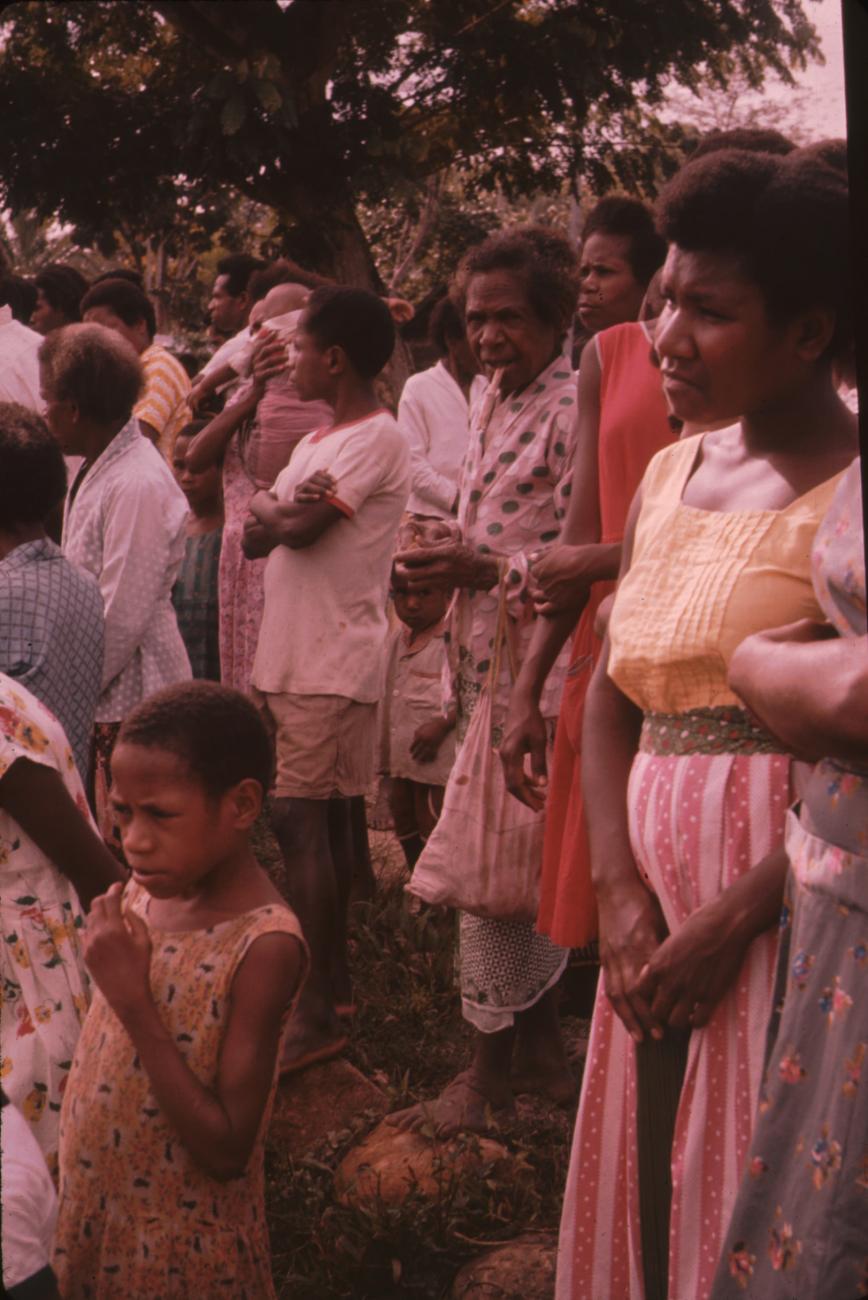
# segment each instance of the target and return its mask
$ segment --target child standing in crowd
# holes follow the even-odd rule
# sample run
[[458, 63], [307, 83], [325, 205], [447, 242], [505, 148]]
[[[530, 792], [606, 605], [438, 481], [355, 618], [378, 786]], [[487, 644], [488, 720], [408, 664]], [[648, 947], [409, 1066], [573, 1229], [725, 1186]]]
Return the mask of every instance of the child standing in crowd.
[[248, 840], [272, 772], [269, 739], [254, 706], [238, 693], [211, 683], [191, 683], [157, 693], [127, 717], [113, 755], [113, 801], [133, 878], [94, 901], [85, 939], [85, 957], [97, 989], [74, 1059], [61, 1117], [60, 1206], [53, 1261], [63, 1297], [230, 1296], [235, 1300], [274, 1297], [264, 1213], [263, 1142], [273, 1095], [281, 1031], [303, 980], [306, 958], [300, 926], [255, 860]]
[[304, 437], [270, 490], [254, 495], [243, 541], [247, 558], [270, 554], [265, 573], [265, 605], [252, 678], [255, 694], [275, 738], [277, 756], [273, 824], [287, 867], [291, 897], [311, 946], [311, 976], [288, 1034], [283, 1069], [295, 1069], [337, 1055], [346, 1043], [337, 1008], [352, 1005], [346, 948], [346, 918], [354, 861], [350, 800], [367, 792], [374, 776], [377, 707], [385, 686], [386, 604], [394, 541], [409, 492], [409, 452], [394, 418], [378, 405], [373, 382], [392, 354], [395, 334], [388, 306], [368, 291], [330, 287], [314, 291], [295, 334], [292, 361], [293, 379], [301, 401], [325, 400], [334, 410], [333, 422]]
[[222, 484], [222, 464], [217, 460], [200, 472], [192, 471], [187, 464], [186, 455], [193, 437], [205, 427], [206, 421], [194, 421], [184, 427], [175, 440], [172, 462], [174, 475], [191, 508], [186, 524], [185, 552], [172, 594], [179, 629], [189, 656], [192, 674], [196, 678], [220, 681], [218, 591], [218, 575], [223, 523]]
[[442, 806], [444, 789], [455, 755], [455, 710], [442, 711], [442, 684], [445, 655], [444, 632], [450, 593], [436, 589], [413, 590], [393, 571], [392, 592], [396, 616], [404, 626], [392, 629], [388, 650], [386, 685], [380, 716], [380, 771], [390, 777], [389, 802], [396, 834], [410, 869], [414, 866], [438, 818]]

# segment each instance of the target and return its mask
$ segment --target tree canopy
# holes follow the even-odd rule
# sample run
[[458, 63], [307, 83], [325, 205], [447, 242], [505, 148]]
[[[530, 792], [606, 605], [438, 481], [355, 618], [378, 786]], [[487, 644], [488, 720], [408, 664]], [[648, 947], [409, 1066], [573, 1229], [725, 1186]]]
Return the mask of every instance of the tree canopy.
[[158, 236], [205, 248], [238, 194], [272, 207], [279, 217], [273, 236], [298, 260], [356, 283], [378, 283], [375, 261], [359, 220], [359, 205], [385, 203], [452, 166], [471, 179], [475, 193], [497, 192], [511, 196], [558, 189], [582, 176], [591, 189], [648, 187], [678, 130], [655, 117], [667, 85], [724, 84], [735, 73], [756, 87], [769, 69], [786, 79], [820, 49], [799, 0], [560, 0], [244, 0], [158, 0], [154, 3], [72, 0], [59, 6], [30, 0], [7, 7], [0, 20], [0, 113], [19, 128], [5, 132], [0, 199], [12, 212], [28, 209], [72, 224], [78, 241], [110, 249], [112, 239]]

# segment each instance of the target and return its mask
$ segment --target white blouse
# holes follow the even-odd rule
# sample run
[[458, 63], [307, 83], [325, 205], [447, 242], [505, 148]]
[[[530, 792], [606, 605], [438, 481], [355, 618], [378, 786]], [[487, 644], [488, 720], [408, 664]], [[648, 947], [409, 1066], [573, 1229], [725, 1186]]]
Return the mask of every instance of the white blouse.
[[96, 712], [96, 722], [119, 722], [142, 700], [159, 689], [192, 677], [170, 595], [184, 552], [187, 503], [163, 458], [151, 442], [140, 434], [137, 421], [133, 418], [112, 440], [67, 497], [63, 531], [63, 548], [70, 561], [96, 576], [105, 609], [105, 652], [101, 693]]

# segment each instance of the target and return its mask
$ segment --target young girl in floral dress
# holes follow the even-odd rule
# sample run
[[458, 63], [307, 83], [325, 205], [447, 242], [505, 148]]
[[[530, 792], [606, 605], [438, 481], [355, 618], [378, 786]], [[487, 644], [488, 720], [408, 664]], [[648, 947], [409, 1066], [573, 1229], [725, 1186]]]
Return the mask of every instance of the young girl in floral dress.
[[113, 756], [113, 801], [133, 879], [95, 900], [85, 936], [85, 958], [97, 989], [74, 1059], [61, 1118], [59, 1215], [53, 1262], [63, 1297], [216, 1297], [256, 1300], [274, 1296], [264, 1212], [263, 1144], [273, 1096], [280, 1037], [306, 971], [307, 956], [299, 925], [251, 854], [249, 837], [272, 773], [270, 743], [253, 705], [238, 693], [209, 682], [168, 688], [147, 700], [125, 720]]

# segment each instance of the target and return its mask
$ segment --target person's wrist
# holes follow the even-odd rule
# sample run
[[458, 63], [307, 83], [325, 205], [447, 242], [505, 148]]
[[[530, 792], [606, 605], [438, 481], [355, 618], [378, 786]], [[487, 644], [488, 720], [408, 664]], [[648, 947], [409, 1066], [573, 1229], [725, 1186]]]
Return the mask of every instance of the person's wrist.
[[632, 859], [616, 863], [610, 856], [603, 871], [595, 871], [592, 866], [591, 878], [597, 903], [600, 908], [618, 910], [635, 901], [637, 897], [647, 898], [648, 891], [642, 881], [635, 863]]
[[139, 984], [127, 987], [114, 993], [110, 1002], [116, 1014], [130, 1034], [154, 1030], [155, 1024], [154, 1017], [159, 1023], [157, 1028], [162, 1028], [162, 1022], [157, 1012], [150, 988], [149, 981], [146, 979]]
[[510, 699], [510, 712], [517, 711], [530, 711], [538, 708], [540, 691], [537, 687], [537, 683], [532, 679], [522, 679], [521, 674], [513, 687]]
[[497, 559], [491, 556], [477, 554], [475, 558], [473, 587], [478, 590], [489, 590], [497, 584], [499, 576], [499, 567]]

